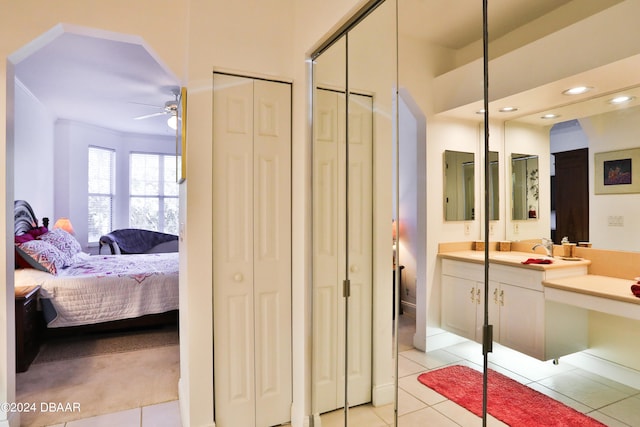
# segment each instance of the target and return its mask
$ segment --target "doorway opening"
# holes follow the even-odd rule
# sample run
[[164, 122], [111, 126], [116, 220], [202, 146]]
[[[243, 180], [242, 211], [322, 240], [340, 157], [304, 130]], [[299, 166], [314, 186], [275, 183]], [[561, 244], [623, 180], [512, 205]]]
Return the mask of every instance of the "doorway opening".
[[[87, 175], [102, 165], [91, 165], [90, 148], [101, 147], [112, 156], [112, 194], [123, 197], [110, 199], [108, 227], [100, 233], [129, 227], [129, 206], [134, 203], [130, 186], [133, 164], [132, 156], [149, 155], [163, 160], [176, 157], [176, 131], [168, 126], [165, 103], [180, 86], [178, 80], [154, 55], [141, 38], [137, 37], [59, 24], [22, 48], [8, 58], [7, 86], [8, 100], [7, 128], [12, 130], [7, 140], [8, 151], [13, 159], [6, 185], [8, 198], [28, 201], [41, 225], [43, 216], [50, 218], [50, 230], [60, 217], [70, 218], [73, 225], [73, 236], [87, 258], [98, 253], [98, 240], [92, 237]], [[40, 312], [34, 314], [35, 332], [28, 337], [37, 341], [37, 354], [19, 374], [7, 373], [9, 389], [15, 389], [16, 401], [56, 401], [52, 397], [63, 395], [75, 396], [83, 412], [56, 415], [80, 418], [177, 399], [177, 383], [179, 372], [179, 352], [177, 320], [177, 253], [176, 258], [175, 298], [168, 325], [155, 324], [153, 329], [135, 327], [79, 337], [76, 329], [62, 340], [46, 329]], [[130, 352], [133, 359], [163, 358], [159, 362], [163, 368], [151, 377], [139, 374], [147, 369], [123, 371], [134, 364], [125, 361]], [[112, 359], [102, 370], [86, 368], [81, 378], [73, 375], [77, 370], [60, 367], [71, 360], [88, 364], [105, 355]], [[166, 225], [174, 215], [177, 223], [178, 190], [174, 197], [165, 190], [163, 220]], [[55, 424], [74, 418], [54, 419], [51, 413], [40, 413], [38, 421], [22, 415], [22, 423]], [[176, 176], [170, 172], [177, 162], [168, 160], [165, 169], [158, 169], [158, 180], [170, 187]], [[12, 273], [5, 290], [19, 294], [26, 282]], [[129, 395], [125, 397], [114, 381], [126, 381]], [[15, 347], [14, 335], [10, 335], [6, 346]], [[87, 323], [103, 323], [103, 318], [95, 318]], [[25, 332], [15, 331], [19, 341]], [[9, 327], [19, 322], [9, 319]]]
[[399, 289], [400, 295], [398, 351], [414, 347], [424, 351], [426, 344], [426, 244], [427, 235], [426, 224], [426, 197], [427, 193], [426, 172], [426, 118], [409, 92], [405, 89], [399, 89], [399, 125], [398, 200], [399, 206], [398, 231], [398, 257], [401, 268]]

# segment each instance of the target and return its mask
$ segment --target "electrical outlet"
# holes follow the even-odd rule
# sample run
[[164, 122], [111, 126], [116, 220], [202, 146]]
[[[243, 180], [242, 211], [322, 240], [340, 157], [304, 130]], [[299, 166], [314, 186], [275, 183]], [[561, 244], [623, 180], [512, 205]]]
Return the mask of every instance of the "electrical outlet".
[[514, 234], [519, 234], [519, 223], [515, 222], [514, 224], [513, 222], [513, 230]]
[[469, 223], [465, 223], [464, 226], [464, 233], [465, 235], [469, 235], [471, 231], [471, 225]]
[[489, 225], [489, 234], [492, 235], [494, 234], [494, 228], [495, 224], [491, 223]]

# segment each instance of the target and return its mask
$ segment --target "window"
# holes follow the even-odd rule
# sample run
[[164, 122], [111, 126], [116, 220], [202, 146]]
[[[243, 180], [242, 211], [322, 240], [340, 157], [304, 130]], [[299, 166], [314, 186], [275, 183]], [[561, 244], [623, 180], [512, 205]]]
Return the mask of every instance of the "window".
[[129, 223], [130, 227], [159, 231], [172, 234], [178, 234], [178, 185], [176, 181], [176, 171], [177, 161], [176, 156], [154, 154], [132, 153], [130, 157], [130, 184]]
[[115, 153], [113, 150], [90, 146], [88, 149], [88, 242], [97, 242], [102, 235], [112, 231], [113, 207], [113, 202], [115, 194]]

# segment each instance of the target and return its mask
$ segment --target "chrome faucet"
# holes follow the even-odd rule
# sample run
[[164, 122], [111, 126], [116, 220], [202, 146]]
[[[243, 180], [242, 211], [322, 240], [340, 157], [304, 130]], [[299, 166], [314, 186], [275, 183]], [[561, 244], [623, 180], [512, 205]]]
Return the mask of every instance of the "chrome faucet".
[[542, 238], [541, 243], [537, 244], [532, 247], [533, 252], [536, 248], [541, 246], [545, 248], [548, 257], [553, 257], [553, 252], [554, 244], [552, 240], [548, 238]]

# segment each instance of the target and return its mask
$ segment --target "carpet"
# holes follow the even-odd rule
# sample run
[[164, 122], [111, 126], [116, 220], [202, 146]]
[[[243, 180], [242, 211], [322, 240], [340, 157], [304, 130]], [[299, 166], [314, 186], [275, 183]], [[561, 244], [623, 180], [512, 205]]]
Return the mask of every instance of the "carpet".
[[[119, 352], [32, 364], [26, 372], [16, 374], [16, 402], [36, 402], [39, 410], [21, 413], [21, 427], [37, 427], [59, 425], [75, 420], [177, 400], [178, 396], [178, 381], [180, 377], [179, 345], [167, 345], [131, 351]], [[77, 412], [39, 411], [41, 402], [78, 403], [81, 410]]]
[[131, 351], [175, 345], [179, 345], [179, 334], [176, 326], [167, 326], [157, 329], [136, 330], [121, 332], [84, 334], [72, 337], [52, 339], [45, 342], [42, 346], [33, 364], [47, 363], [55, 361], [65, 360]]
[[[511, 426], [541, 427], [602, 426], [605, 425], [541, 393], [515, 381], [493, 370], [489, 370], [488, 383], [488, 395], [487, 412], [494, 417]], [[482, 373], [465, 366], [455, 365], [421, 374], [418, 378], [420, 382], [470, 411], [478, 416], [482, 416], [483, 386], [483, 380]]]

